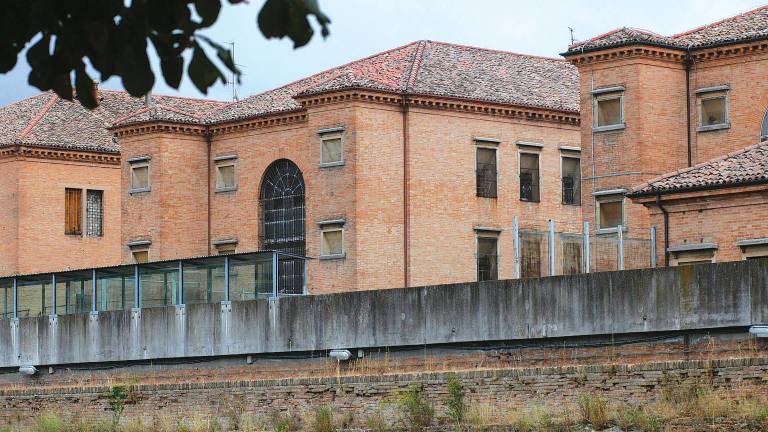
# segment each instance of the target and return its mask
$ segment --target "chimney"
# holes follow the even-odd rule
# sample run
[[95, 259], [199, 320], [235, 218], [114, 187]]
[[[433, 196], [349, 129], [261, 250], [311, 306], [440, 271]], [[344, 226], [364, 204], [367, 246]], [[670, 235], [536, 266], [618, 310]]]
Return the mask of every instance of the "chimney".
[[94, 99], [98, 102], [100, 101], [100, 97], [99, 86], [100, 82], [97, 80], [93, 80], [92, 83], [92, 92]]
[[153, 102], [152, 97], [151, 90], [145, 94], [145, 107], [150, 108], [154, 107], [153, 106]]

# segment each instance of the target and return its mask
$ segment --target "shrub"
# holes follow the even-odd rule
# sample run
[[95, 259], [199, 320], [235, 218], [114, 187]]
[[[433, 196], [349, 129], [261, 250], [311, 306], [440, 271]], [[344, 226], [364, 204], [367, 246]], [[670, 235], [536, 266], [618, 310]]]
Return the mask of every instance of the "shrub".
[[463, 424], [466, 418], [468, 407], [465, 401], [465, 394], [464, 387], [458, 379], [455, 374], [451, 374], [449, 378], [447, 387], [448, 391], [448, 399], [446, 404], [448, 409], [448, 415], [453, 422], [457, 424]]
[[334, 425], [333, 413], [330, 407], [326, 406], [315, 409], [314, 418], [310, 429], [314, 432], [332, 432], [336, 429]]
[[708, 390], [701, 390], [696, 393], [695, 397], [689, 405], [688, 412], [692, 417], [707, 421], [711, 421], [718, 418], [727, 417], [730, 415], [733, 407], [731, 402]]
[[434, 414], [434, 410], [424, 394], [422, 387], [418, 385], [413, 385], [404, 393], [399, 398], [398, 403], [401, 409], [401, 414], [406, 427], [411, 431], [420, 431], [430, 426], [432, 422]]
[[578, 404], [582, 422], [600, 430], [607, 428], [610, 422], [607, 400], [598, 396], [585, 394], [578, 397]]
[[59, 417], [52, 413], [48, 412], [42, 415], [37, 421], [34, 430], [36, 432], [63, 432], [65, 427], [64, 423]]
[[125, 401], [128, 396], [128, 390], [123, 386], [119, 385], [117, 386], [113, 386], [109, 397], [109, 405], [113, 414], [112, 427], [115, 431], [119, 426], [121, 417], [125, 407]]
[[651, 412], [648, 407], [635, 406], [620, 410], [617, 414], [617, 425], [623, 430], [636, 430], [640, 432], [661, 432], [664, 425], [664, 421], [661, 416]]
[[301, 430], [302, 426], [302, 421], [300, 417], [294, 414], [285, 414], [278, 411], [273, 411], [270, 415], [270, 421], [273, 432], [297, 432]]

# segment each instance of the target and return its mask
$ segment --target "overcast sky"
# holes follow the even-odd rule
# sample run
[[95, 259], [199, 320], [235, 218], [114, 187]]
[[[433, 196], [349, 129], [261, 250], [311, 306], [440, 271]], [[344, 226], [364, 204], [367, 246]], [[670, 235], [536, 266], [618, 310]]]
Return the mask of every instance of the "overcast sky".
[[[235, 42], [237, 63], [241, 65], [244, 75], [237, 93], [242, 98], [347, 62], [420, 39], [435, 40], [536, 55], [555, 56], [564, 51], [570, 42], [569, 27], [574, 27], [576, 39], [586, 39], [621, 26], [643, 28], [665, 35], [671, 35], [761, 6], [761, 1], [745, 0], [714, 1], [704, 0], [659, 0], [625, 1], [589, 0], [569, 1], [539, 0], [534, 2], [514, 0], [319, 0], [321, 7], [332, 20], [330, 36], [324, 40], [318, 35], [305, 47], [294, 50], [288, 40], [265, 40], [256, 27], [255, 20], [263, 0], [251, 0], [249, 5], [226, 5], [217, 23], [206, 34], [221, 42]], [[25, 57], [21, 57], [14, 70], [0, 77], [0, 104], [6, 104], [37, 93], [36, 89], [26, 85], [28, 70]], [[186, 78], [178, 91], [168, 88], [159, 76], [153, 91], [157, 93], [203, 97]], [[219, 85], [210, 91], [208, 97], [221, 100], [232, 100], [232, 87]], [[113, 78], [102, 84], [105, 88], [122, 89], [120, 80]]]

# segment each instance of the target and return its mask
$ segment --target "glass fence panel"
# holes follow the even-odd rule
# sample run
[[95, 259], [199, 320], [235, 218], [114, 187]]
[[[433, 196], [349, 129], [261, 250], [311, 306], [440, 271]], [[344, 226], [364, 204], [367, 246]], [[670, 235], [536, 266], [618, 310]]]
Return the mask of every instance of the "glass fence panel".
[[520, 255], [520, 278], [534, 278], [548, 275], [549, 269], [548, 246], [548, 233], [536, 231], [521, 231], [519, 235], [520, 239], [519, 247]]
[[[18, 318], [29, 317], [38, 317], [43, 315], [44, 308], [43, 303], [45, 290], [44, 289], [45, 282], [37, 277], [32, 277], [28, 278], [19, 278], [17, 284], [17, 292]], [[47, 287], [50, 289], [50, 280]]]
[[258, 254], [246, 256], [230, 256], [230, 300], [234, 301], [249, 300], [271, 297], [273, 289], [272, 280], [272, 254]]
[[146, 265], [140, 266], [141, 290], [141, 308], [147, 308], [171, 306], [177, 304], [178, 286], [178, 262], [168, 264]]
[[304, 293], [304, 260], [296, 257], [278, 254], [278, 295], [300, 295]]
[[122, 267], [97, 271], [97, 310], [101, 311], [120, 310], [128, 310], [135, 307], [135, 277], [134, 268], [132, 267]]
[[647, 238], [626, 237], [623, 239], [624, 269], [636, 269], [647, 268], [651, 266], [651, 241]]
[[57, 299], [56, 308], [56, 312], [61, 315], [72, 314], [88, 313], [92, 310], [93, 304], [92, 281], [92, 271], [57, 274], [56, 295]]
[[225, 300], [224, 260], [223, 256], [215, 258], [196, 260], [189, 262], [185, 262], [183, 267], [184, 275], [184, 295], [183, 302], [187, 304], [220, 302]]
[[13, 318], [13, 278], [8, 278], [6, 279], [0, 279], [0, 319], [8, 319]]
[[556, 259], [556, 275], [568, 275], [581, 273], [584, 271], [583, 254], [583, 236], [579, 233], [555, 233]]
[[605, 233], [607, 234], [590, 235], [590, 272], [613, 271], [618, 269], [618, 242], [616, 233]]

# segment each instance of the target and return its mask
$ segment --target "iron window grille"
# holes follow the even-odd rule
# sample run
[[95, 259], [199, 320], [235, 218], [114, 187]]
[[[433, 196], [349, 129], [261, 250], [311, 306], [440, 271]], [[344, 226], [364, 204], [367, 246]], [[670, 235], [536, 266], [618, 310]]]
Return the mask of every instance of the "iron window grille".
[[476, 175], [476, 194], [478, 197], [497, 198], [497, 171], [496, 150], [489, 148], [477, 148]]
[[562, 196], [563, 204], [572, 205], [581, 205], [580, 194], [580, 160], [577, 158], [568, 158], [564, 157], [562, 160]]
[[86, 235], [90, 237], [99, 237], [103, 236], [103, 191], [95, 190], [87, 190], [86, 217]]
[[477, 237], [477, 280], [481, 281], [498, 280], [498, 253], [497, 251], [498, 239], [489, 237]]
[[539, 158], [538, 154], [522, 153], [520, 161], [520, 201], [538, 202], [540, 201], [539, 166]]

